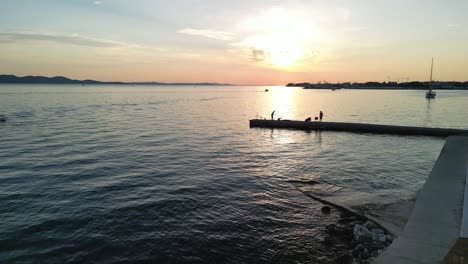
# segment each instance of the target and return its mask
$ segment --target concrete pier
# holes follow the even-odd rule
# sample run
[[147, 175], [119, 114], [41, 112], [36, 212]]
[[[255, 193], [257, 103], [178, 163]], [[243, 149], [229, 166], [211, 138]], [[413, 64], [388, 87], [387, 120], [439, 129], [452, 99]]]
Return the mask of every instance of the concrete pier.
[[282, 128], [289, 129], [312, 130], [335, 131], [343, 131], [361, 133], [391, 134], [402, 135], [432, 136], [439, 137], [445, 137], [455, 135], [468, 134], [468, 130], [460, 129], [439, 128], [421, 127], [402, 126], [356, 123], [334, 122], [330, 122], [314, 121], [310, 122], [287, 120], [271, 120], [253, 119], [249, 121], [251, 128], [255, 127], [266, 128]]
[[397, 263], [401, 264], [418, 263], [438, 263], [453, 264], [468, 263], [468, 188], [466, 184], [468, 175], [468, 136], [453, 136], [448, 138], [425, 184], [419, 194], [410, 216], [401, 235], [394, 241], [390, 247], [373, 262], [377, 264], [392, 264]]

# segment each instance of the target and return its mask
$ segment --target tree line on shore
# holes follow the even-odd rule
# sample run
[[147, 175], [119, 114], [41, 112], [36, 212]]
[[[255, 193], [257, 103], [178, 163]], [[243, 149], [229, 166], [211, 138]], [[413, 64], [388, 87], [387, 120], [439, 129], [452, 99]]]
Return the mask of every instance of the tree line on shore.
[[468, 90], [468, 81], [462, 82], [450, 81], [446, 82], [438, 81], [430, 83], [431, 82], [410, 81], [412, 82], [369, 82], [359, 83], [355, 82], [331, 83], [324, 82], [312, 83], [307, 82], [297, 83], [289, 83], [285, 86], [292, 87], [302, 87], [305, 89], [428, 89], [429, 87], [433, 89], [462, 90]]

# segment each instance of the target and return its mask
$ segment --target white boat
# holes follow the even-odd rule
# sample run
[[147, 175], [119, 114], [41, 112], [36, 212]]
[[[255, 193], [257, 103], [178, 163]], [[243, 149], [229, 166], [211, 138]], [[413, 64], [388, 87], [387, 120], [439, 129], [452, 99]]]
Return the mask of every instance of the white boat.
[[433, 59], [432, 57], [431, 70], [429, 86], [429, 91], [427, 91], [425, 97], [428, 99], [432, 99], [436, 97], [436, 92], [432, 91], [431, 86], [432, 88], [432, 82], [433, 66]]

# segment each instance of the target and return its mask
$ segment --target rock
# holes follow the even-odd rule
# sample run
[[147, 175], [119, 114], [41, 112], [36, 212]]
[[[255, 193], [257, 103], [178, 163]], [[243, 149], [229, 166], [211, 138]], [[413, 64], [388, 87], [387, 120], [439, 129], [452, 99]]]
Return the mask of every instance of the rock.
[[340, 217], [344, 218], [355, 217], [355, 214], [354, 214], [349, 211], [345, 210], [341, 212]]
[[386, 241], [387, 237], [386, 235], [379, 233], [372, 233], [372, 240], [378, 242], [380, 242], [384, 243]]
[[357, 258], [358, 257], [362, 247], [361, 244], [359, 244], [354, 248], [353, 248], [352, 252], [352, 256], [355, 258]]
[[351, 254], [347, 253], [344, 254], [335, 259], [335, 263], [340, 264], [352, 264], [353, 262], [353, 258]]
[[330, 213], [331, 209], [329, 206], [323, 206], [321, 209], [322, 213], [326, 213], [326, 214]]
[[378, 242], [380, 242], [384, 243], [386, 240], [386, 235], [379, 235], [378, 238]]
[[370, 229], [370, 230], [372, 233], [385, 234], [384, 230], [379, 228], [372, 228], [374, 229]]
[[364, 248], [362, 252], [361, 257], [363, 259], [367, 259], [371, 257], [371, 256], [368, 249], [366, 248]]
[[354, 226], [353, 233], [355, 238], [357, 242], [365, 243], [367, 242], [371, 242], [373, 239], [373, 233], [372, 233], [364, 226], [357, 224]]
[[365, 222], [364, 225], [366, 228], [370, 230], [375, 228], [379, 228], [379, 226], [375, 223], [372, 221], [369, 220]]
[[341, 224], [348, 224], [354, 221], [355, 220], [349, 217], [345, 217], [347, 218], [341, 218], [337, 221]]
[[373, 240], [372, 238], [372, 234], [370, 232], [368, 233], [361, 232], [361, 234], [360, 232], [356, 238], [357, 241], [363, 243], [367, 243], [372, 241]]
[[349, 229], [341, 227], [339, 227], [333, 224], [329, 224], [331, 225], [326, 226], [326, 229], [329, 234], [333, 235], [342, 239], [350, 240], [352, 239], [352, 235]]
[[387, 246], [383, 243], [381, 242], [372, 241], [374, 242], [370, 243], [370, 245], [373, 249], [374, 250], [383, 249]]
[[363, 261], [361, 261], [361, 264], [371, 264], [374, 260], [374, 258], [369, 258]]
[[385, 242], [392, 243], [394, 239], [392, 235], [386, 235], [386, 239]]
[[354, 224], [353, 233], [355, 237], [357, 237], [359, 233], [369, 233], [370, 235], [370, 231], [364, 226], [357, 224], [355, 226]]

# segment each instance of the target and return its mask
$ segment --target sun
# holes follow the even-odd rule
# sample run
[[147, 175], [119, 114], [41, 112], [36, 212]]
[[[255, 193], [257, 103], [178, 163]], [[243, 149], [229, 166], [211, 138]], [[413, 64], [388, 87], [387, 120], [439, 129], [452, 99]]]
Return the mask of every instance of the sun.
[[295, 65], [295, 63], [303, 57], [303, 49], [295, 43], [291, 41], [283, 40], [278, 39], [278, 41], [272, 43], [268, 48], [270, 55], [269, 60], [272, 65], [285, 68], [290, 67]]
[[281, 8], [273, 8], [252, 20], [247, 25], [249, 28], [255, 30], [257, 33], [250, 36], [238, 45], [250, 48], [253, 52], [253, 59], [257, 62], [259, 62], [275, 68], [293, 68], [305, 56], [307, 44], [310, 39], [311, 29], [304, 26], [304, 22], [290, 14]]

